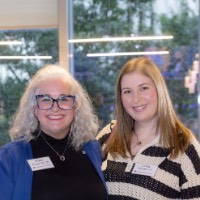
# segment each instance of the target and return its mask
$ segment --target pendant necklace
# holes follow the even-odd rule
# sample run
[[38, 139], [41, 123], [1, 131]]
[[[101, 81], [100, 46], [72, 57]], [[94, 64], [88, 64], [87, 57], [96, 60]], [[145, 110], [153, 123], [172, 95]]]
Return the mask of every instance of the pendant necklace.
[[155, 137], [157, 135], [153, 134], [155, 135], [151, 135], [145, 139], [141, 140], [139, 140], [139, 136], [138, 138], [137, 134], [135, 134], [137, 139], [136, 146], [140, 146], [142, 144], [146, 141], [150, 141], [148, 140], [151, 139]]
[[135, 134], [137, 139], [136, 146], [140, 146], [142, 143], [143, 142], [139, 141], [139, 139], [137, 135], [138, 134]]
[[141, 141], [137, 141], [136, 145], [139, 146], [143, 143]]
[[68, 139], [66, 144], [64, 150], [62, 154], [59, 154], [50, 144], [41, 133], [42, 137], [48, 146], [58, 155], [61, 161], [65, 161], [65, 159], [66, 159], [64, 155], [67, 149], [68, 143]]
[[155, 137], [155, 135], [151, 135], [148, 137], [142, 140], [141, 141], [136, 133], [135, 134], [135, 139], [136, 141], [134, 142], [132, 148], [131, 146], [131, 150], [132, 158], [136, 157], [135, 156], [142, 147], [146, 144], [147, 144], [148, 141], [149, 143], [150, 139], [153, 139], [151, 138]]

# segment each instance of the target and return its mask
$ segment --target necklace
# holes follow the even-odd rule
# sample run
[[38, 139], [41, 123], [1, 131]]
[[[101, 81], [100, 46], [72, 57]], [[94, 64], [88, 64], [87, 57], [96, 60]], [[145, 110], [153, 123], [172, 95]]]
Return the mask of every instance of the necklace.
[[139, 146], [143, 143], [141, 141], [137, 141], [136, 145]]
[[62, 154], [59, 154], [50, 144], [41, 133], [43, 139], [50, 148], [58, 155], [61, 161], [65, 161], [65, 159], [66, 159], [64, 155], [67, 149], [68, 141], [67, 142], [65, 146], [64, 150]]
[[150, 141], [155, 137], [155, 135], [151, 135], [148, 137], [142, 140], [141, 141], [136, 133], [134, 139], [137, 140], [132, 143], [134, 144], [131, 144], [131, 150], [132, 158], [133, 158], [137, 155], [138, 151]]
[[148, 141], [150, 140], [148, 139], [151, 139], [155, 137], [155, 135], [151, 135], [145, 139], [143, 140], [139, 140], [139, 136], [138, 138], [137, 134], [135, 134], [137, 139], [136, 146], [139, 146], [143, 144], [143, 142]]
[[139, 141], [139, 139], [136, 133], [135, 135], [137, 139], [136, 146], [140, 146], [142, 143], [143, 142]]

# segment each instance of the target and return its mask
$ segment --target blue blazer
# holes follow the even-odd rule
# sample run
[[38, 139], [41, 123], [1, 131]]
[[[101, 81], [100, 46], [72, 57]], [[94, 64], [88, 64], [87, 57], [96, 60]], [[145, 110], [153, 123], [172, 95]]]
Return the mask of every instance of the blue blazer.
[[[27, 162], [28, 159], [32, 159], [32, 151], [31, 146], [29, 142], [21, 141], [16, 142], [11, 142], [7, 144], [0, 148], [0, 195], [3, 200], [31, 200], [32, 181], [32, 177], [33, 173]], [[102, 159], [101, 154], [100, 146], [98, 141], [93, 140], [88, 142], [83, 146], [83, 150], [85, 151], [94, 167], [102, 181], [105, 187], [106, 186], [103, 174], [101, 170]]]

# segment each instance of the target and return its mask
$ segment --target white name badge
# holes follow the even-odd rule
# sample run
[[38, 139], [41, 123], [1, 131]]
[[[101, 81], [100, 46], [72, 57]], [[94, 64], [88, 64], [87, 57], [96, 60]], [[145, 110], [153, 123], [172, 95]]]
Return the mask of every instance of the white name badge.
[[54, 166], [52, 162], [49, 157], [42, 157], [40, 158], [27, 160], [28, 163], [32, 171], [34, 171], [46, 169], [54, 168]]
[[135, 174], [150, 176], [152, 177], [155, 176], [156, 172], [158, 168], [158, 166], [147, 164], [136, 163], [133, 169], [132, 173]]

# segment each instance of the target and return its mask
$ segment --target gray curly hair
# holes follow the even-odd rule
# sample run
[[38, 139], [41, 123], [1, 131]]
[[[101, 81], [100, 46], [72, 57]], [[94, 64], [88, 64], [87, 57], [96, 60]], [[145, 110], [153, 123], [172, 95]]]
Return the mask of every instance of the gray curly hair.
[[28, 141], [36, 136], [32, 134], [39, 128], [38, 120], [34, 113], [34, 109], [37, 104], [35, 97], [36, 91], [39, 86], [39, 84], [43, 81], [54, 78], [65, 79], [70, 88], [72, 95], [75, 95], [76, 99], [75, 106], [75, 117], [71, 125], [70, 136], [72, 141], [71, 145], [77, 150], [81, 148], [84, 143], [94, 138], [99, 128], [97, 115], [95, 115], [91, 100], [88, 94], [78, 81], [73, 78], [65, 69], [56, 65], [47, 65], [39, 70], [32, 78], [32, 79], [28, 84], [22, 97], [20, 101], [20, 104], [18, 109], [13, 117], [13, 125], [10, 130], [10, 136], [12, 140], [18, 140], [23, 138]]

